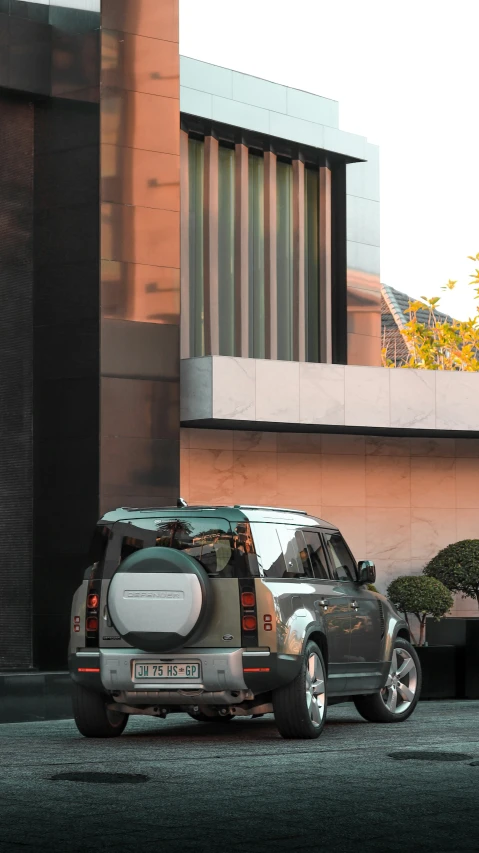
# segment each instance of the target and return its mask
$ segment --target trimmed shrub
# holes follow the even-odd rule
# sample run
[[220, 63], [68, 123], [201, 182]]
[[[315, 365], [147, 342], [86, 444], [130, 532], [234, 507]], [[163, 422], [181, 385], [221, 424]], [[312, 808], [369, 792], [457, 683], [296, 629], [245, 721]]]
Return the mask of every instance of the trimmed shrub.
[[466, 539], [452, 544], [441, 550], [427, 565], [424, 570], [424, 575], [430, 577], [438, 579], [453, 592], [462, 593], [463, 597], [475, 599], [479, 603], [479, 539]]
[[448, 612], [453, 604], [453, 597], [449, 589], [438, 579], [421, 575], [399, 577], [390, 583], [387, 590], [387, 595], [394, 607], [405, 615], [406, 620], [409, 624], [408, 613], [416, 616], [419, 622], [420, 632], [418, 646], [424, 645], [426, 620], [428, 614], [438, 620]]

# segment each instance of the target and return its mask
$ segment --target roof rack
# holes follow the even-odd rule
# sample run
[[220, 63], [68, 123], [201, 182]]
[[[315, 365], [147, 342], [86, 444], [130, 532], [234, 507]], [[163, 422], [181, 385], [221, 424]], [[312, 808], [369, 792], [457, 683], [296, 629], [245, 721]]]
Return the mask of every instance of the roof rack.
[[308, 515], [307, 511], [302, 510], [287, 508], [266, 506], [252, 505], [234, 505], [234, 508], [243, 509], [267, 510], [271, 511], [291, 513], [295, 513], [304, 515]]

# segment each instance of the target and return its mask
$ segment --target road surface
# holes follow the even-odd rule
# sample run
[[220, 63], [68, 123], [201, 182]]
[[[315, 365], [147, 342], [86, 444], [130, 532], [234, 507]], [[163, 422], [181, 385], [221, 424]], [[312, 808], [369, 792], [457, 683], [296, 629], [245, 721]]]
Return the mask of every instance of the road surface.
[[[262, 853], [290, 851], [360, 853], [435, 853], [479, 851], [479, 702], [456, 701], [452, 702], [422, 702], [409, 722], [395, 725], [368, 724], [359, 717], [352, 705], [332, 706], [322, 738], [316, 741], [285, 741], [278, 735], [272, 716], [217, 725], [199, 723], [186, 716], [173, 715], [165, 721], [142, 718], [131, 719], [125, 733], [117, 740], [86, 740], [78, 735], [72, 720], [0, 725], [0, 851], [101, 852], [207, 853]], [[423, 758], [393, 758], [391, 754], [424, 752]], [[80, 781], [66, 779], [63, 774], [80, 774]]]

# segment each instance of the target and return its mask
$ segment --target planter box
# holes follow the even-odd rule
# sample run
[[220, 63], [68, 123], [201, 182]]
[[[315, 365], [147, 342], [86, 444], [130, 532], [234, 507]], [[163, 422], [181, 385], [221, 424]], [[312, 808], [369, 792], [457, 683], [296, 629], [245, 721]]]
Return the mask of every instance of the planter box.
[[469, 699], [479, 699], [479, 618], [460, 618], [452, 617], [441, 619], [438, 623], [431, 619], [427, 620], [426, 632], [427, 648], [437, 648], [446, 645], [454, 645], [458, 651], [458, 666], [457, 677], [462, 683], [462, 687], [458, 695]]
[[451, 645], [433, 646], [415, 647], [421, 663], [423, 682], [421, 699], [448, 699], [459, 698], [464, 695], [463, 684], [464, 680], [462, 660], [464, 656], [462, 648]]

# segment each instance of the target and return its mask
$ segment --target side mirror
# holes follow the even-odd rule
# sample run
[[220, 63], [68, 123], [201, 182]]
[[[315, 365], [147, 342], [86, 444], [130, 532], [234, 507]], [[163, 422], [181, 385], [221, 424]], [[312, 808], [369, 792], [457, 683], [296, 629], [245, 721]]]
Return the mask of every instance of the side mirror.
[[363, 560], [358, 562], [359, 580], [359, 584], [374, 584], [376, 579], [376, 571], [374, 562], [367, 560]]

